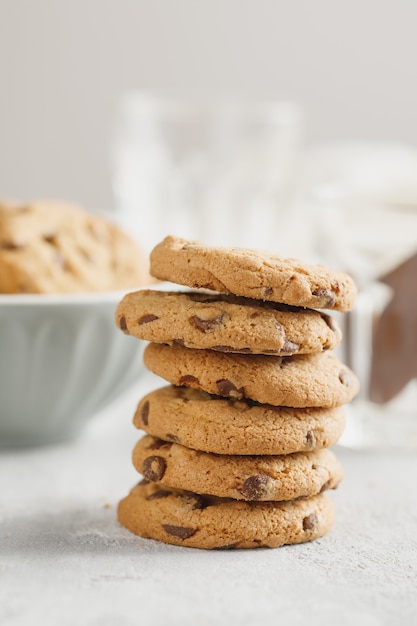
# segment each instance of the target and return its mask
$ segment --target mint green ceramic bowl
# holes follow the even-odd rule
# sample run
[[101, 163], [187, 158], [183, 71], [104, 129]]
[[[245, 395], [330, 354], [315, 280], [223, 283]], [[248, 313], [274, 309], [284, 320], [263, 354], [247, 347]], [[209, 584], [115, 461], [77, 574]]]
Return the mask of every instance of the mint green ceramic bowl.
[[120, 292], [59, 295], [0, 295], [0, 447], [43, 444], [66, 440], [78, 435], [87, 421], [101, 409], [119, 396], [140, 376], [143, 369], [142, 358], [143, 342], [124, 335], [116, 326], [114, 320], [115, 308], [124, 294]]

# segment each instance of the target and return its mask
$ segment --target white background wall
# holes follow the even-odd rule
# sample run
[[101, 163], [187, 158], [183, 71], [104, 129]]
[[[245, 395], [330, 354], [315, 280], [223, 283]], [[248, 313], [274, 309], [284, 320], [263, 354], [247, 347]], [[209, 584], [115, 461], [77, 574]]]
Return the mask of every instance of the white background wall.
[[109, 207], [112, 203], [108, 158], [110, 128], [119, 92], [132, 88], [228, 92], [262, 98], [295, 99], [303, 105], [307, 115], [306, 142], [346, 139], [392, 140], [417, 144], [417, 2], [413, 0], [39, 0], [0, 0], [0, 196], [24, 198], [52, 196], [76, 200], [92, 207]]

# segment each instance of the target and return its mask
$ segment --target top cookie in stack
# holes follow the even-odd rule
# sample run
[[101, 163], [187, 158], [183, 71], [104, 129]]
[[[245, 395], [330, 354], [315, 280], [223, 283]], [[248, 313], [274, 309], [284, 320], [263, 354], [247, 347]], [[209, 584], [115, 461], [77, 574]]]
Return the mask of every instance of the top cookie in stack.
[[338, 440], [345, 424], [341, 406], [351, 400], [359, 389], [355, 375], [330, 351], [341, 342], [341, 330], [329, 314], [318, 309], [349, 310], [354, 304], [356, 289], [349, 275], [259, 252], [234, 248], [216, 248], [169, 236], [151, 252], [151, 274], [158, 279], [171, 281], [198, 290], [185, 292], [146, 290], [125, 295], [116, 312], [117, 323], [123, 332], [151, 342], [144, 352], [146, 367], [172, 384], [141, 399], [133, 422], [148, 433], [134, 449], [133, 464], [145, 478], [119, 505], [119, 521], [138, 535], [181, 545], [208, 548], [274, 546], [311, 540], [326, 533], [334, 519], [331, 503], [322, 491], [337, 486], [343, 474], [337, 459], [326, 448]]
[[200, 243], [169, 236], [154, 248], [151, 254], [151, 274], [156, 278], [169, 281], [194, 288], [204, 288], [260, 300], [287, 304], [296, 306], [336, 310], [345, 312], [351, 309], [355, 302], [357, 290], [351, 277], [341, 272], [334, 271], [319, 265], [309, 265], [294, 259], [288, 259], [248, 249], [211, 247], [205, 246]]

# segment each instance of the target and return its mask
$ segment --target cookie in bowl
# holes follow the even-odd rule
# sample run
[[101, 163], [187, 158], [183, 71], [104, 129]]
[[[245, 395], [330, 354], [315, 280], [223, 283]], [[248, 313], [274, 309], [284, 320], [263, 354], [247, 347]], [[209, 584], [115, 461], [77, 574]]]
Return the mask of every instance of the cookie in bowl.
[[146, 262], [136, 243], [119, 227], [97, 214], [91, 213], [73, 204], [53, 201], [38, 201], [20, 204], [0, 201], [0, 293], [61, 293], [103, 291], [126, 289], [150, 283]]

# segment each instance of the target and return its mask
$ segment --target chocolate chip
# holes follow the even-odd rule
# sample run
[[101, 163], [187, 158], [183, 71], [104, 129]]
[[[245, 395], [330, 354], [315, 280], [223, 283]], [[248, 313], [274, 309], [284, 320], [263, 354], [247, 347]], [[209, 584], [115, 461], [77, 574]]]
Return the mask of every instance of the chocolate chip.
[[141, 408], [140, 412], [140, 416], [143, 424], [146, 426], [148, 425], [149, 413], [150, 405], [149, 401], [146, 401]]
[[119, 327], [124, 333], [129, 334], [128, 327], [127, 329], [127, 324], [125, 316], [121, 316], [119, 320]]
[[173, 442], [179, 444], [180, 442], [180, 440], [176, 435], [168, 433], [165, 436], [168, 441]]
[[221, 396], [234, 397], [239, 399], [243, 397], [244, 393], [243, 387], [239, 389], [234, 385], [234, 383], [227, 379], [221, 379], [216, 381], [216, 385], [218, 392]]
[[178, 526], [167, 524], [162, 524], [163, 529], [170, 535], [177, 537], [181, 539], [186, 539], [192, 537], [196, 533], [196, 529]]
[[314, 431], [313, 430], [309, 430], [306, 435], [305, 439], [306, 443], [310, 448], [314, 448], [316, 444], [316, 440]]
[[51, 245], [56, 245], [56, 235], [54, 234], [50, 234], [48, 235], [44, 235], [43, 237], [44, 241], [50, 244]]
[[185, 347], [185, 344], [184, 339], [178, 338], [173, 340], [173, 344], [178, 345]]
[[314, 291], [313, 290], [312, 295], [320, 299], [320, 306], [327, 308], [333, 308], [336, 302], [335, 294], [331, 291], [327, 289], [318, 289]]
[[333, 332], [336, 332], [337, 328], [335, 323], [332, 317], [328, 315], [323, 313], [321, 316], [323, 320], [327, 325]]
[[339, 379], [341, 383], [348, 387], [351, 387], [352, 385], [352, 381], [351, 377], [347, 371], [342, 369], [339, 373]]
[[180, 376], [179, 383], [180, 385], [191, 386], [197, 386], [197, 388], [200, 384], [200, 382], [198, 378], [194, 376], [190, 375], [185, 375], [181, 377]]
[[15, 242], [5, 241], [4, 241], [0, 243], [0, 245], [1, 249], [9, 251], [13, 251], [21, 249], [25, 247], [23, 244], [20, 244]]
[[206, 508], [210, 506], [210, 502], [209, 498], [204, 498], [204, 496], [196, 494], [193, 498], [193, 503], [191, 508], [194, 510], [201, 510]]
[[148, 456], [144, 461], [142, 467], [142, 473], [144, 477], [153, 482], [157, 482], [162, 479], [165, 473], [166, 469], [166, 462], [164, 458], [159, 456]]
[[304, 518], [303, 521], [303, 530], [312, 530], [318, 523], [318, 517], [316, 513], [312, 513]]
[[300, 347], [300, 345], [294, 342], [289, 341], [285, 341], [279, 353], [282, 354], [287, 354], [291, 355], [299, 351]]
[[322, 486], [320, 490], [320, 493], [322, 493], [326, 491], [330, 488], [331, 482], [330, 478], [329, 480], [325, 482]]
[[267, 493], [267, 486], [271, 479], [269, 476], [261, 474], [251, 476], [244, 481], [242, 488], [242, 493], [247, 499], [252, 500], [258, 500]]
[[172, 443], [170, 442], [165, 441], [161, 439], [155, 439], [152, 444], [147, 447], [148, 450], [154, 450], [163, 449], [168, 450], [172, 447]]
[[138, 319], [138, 325], [140, 325], [152, 322], [153, 321], [159, 319], [159, 317], [153, 314], [147, 314]]
[[269, 287], [264, 287], [262, 290], [262, 296], [266, 298], [271, 296], [273, 293], [273, 288], [268, 286]]
[[167, 490], [160, 489], [149, 495], [149, 496], [145, 499], [149, 501], [157, 499], [162, 499], [171, 495], [172, 492], [171, 492]]
[[224, 315], [221, 313], [217, 313], [215, 317], [205, 319], [198, 316], [194, 316], [190, 318], [190, 322], [199, 330], [204, 333], [209, 332], [214, 330], [223, 323]]

